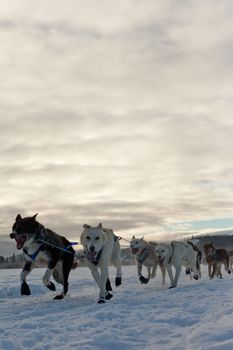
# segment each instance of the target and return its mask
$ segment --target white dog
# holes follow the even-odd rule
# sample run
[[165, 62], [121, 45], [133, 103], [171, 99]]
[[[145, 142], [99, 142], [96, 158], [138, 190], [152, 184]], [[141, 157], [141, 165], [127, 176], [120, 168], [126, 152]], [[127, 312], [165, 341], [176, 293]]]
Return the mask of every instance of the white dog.
[[[143, 237], [141, 238], [135, 238], [135, 236], [133, 236], [130, 242], [130, 247], [133, 255], [135, 255], [139, 280], [141, 283], [145, 284], [149, 282], [150, 278], [154, 278], [156, 276], [156, 272], [158, 264], [158, 259], [155, 253], [155, 249], [154, 248], [156, 244], [155, 242], [149, 242], [145, 241]], [[166, 270], [165, 266], [160, 266], [161, 271], [162, 275], [162, 280], [163, 286], [165, 283], [165, 278]], [[148, 277], [146, 279], [142, 274], [142, 268], [144, 265], [147, 269], [148, 273]]]
[[92, 227], [84, 223], [84, 229], [81, 235], [80, 239], [82, 244], [84, 248], [85, 257], [87, 265], [91, 271], [92, 275], [98, 286], [100, 290], [98, 303], [103, 303], [107, 300], [112, 299], [112, 295], [108, 292], [112, 290], [109, 276], [108, 267], [110, 263], [110, 258], [112, 262], [117, 269], [117, 275], [115, 281], [115, 285], [118, 286], [121, 284], [121, 269], [120, 246], [118, 237], [114, 234], [112, 230], [103, 228], [101, 223], [96, 227]]
[[[197, 280], [198, 278], [198, 270], [197, 263], [198, 265], [197, 253], [189, 243], [185, 242], [172, 241], [171, 243], [160, 243], [155, 246], [155, 253], [158, 258], [159, 264], [166, 266], [170, 280], [171, 284], [170, 288], [176, 287], [178, 282], [182, 266], [189, 267], [193, 272], [193, 278]], [[175, 278], [173, 278], [172, 265], [175, 269]]]

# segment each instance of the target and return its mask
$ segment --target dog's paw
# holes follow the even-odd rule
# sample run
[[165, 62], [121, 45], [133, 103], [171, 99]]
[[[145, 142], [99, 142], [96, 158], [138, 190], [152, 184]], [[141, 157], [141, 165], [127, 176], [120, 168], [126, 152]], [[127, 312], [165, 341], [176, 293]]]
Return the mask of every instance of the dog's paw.
[[186, 275], [190, 275], [191, 271], [188, 267], [185, 271]]
[[61, 294], [57, 295], [52, 299], [55, 300], [61, 300], [65, 297]]
[[231, 270], [228, 270], [228, 274], [231, 274]]
[[122, 278], [117, 276], [115, 279], [115, 284], [117, 288], [120, 284], [121, 286], [122, 280]]
[[31, 292], [29, 287], [27, 283], [25, 282], [24, 281], [21, 285], [21, 293], [22, 297], [24, 295], [31, 295]]
[[105, 303], [105, 300], [102, 298], [98, 300], [98, 304], [102, 304]]
[[144, 277], [144, 276], [141, 275], [139, 278], [139, 280], [141, 283], [142, 284], [147, 284], [149, 281], [149, 279]]
[[47, 285], [47, 288], [51, 290], [52, 291], [56, 291], [56, 288], [53, 282], [52, 283], [51, 280], [49, 285]]
[[175, 288], [175, 286], [173, 285], [168, 288], [171, 289]]
[[114, 297], [113, 296], [111, 293], [107, 292], [105, 296], [106, 301], [107, 300], [109, 300]]
[[194, 275], [193, 278], [196, 280], [198, 280], [198, 275]]

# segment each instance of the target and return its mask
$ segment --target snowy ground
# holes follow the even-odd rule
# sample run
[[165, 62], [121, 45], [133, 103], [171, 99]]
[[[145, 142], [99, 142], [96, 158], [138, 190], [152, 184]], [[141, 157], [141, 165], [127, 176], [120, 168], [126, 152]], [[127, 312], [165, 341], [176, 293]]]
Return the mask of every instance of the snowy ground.
[[[232, 277], [224, 274], [224, 280], [207, 280], [206, 267], [203, 267], [203, 278], [199, 281], [190, 281], [183, 272], [177, 289], [168, 290], [168, 280], [165, 288], [161, 286], [161, 279], [159, 275], [145, 286], [139, 284], [136, 274], [136, 266], [123, 267], [123, 285], [114, 291], [114, 299], [104, 304], [97, 304], [98, 292], [88, 269], [83, 267], [72, 271], [70, 281], [70, 290], [66, 298], [62, 301], [52, 300], [54, 293], [46, 289], [42, 284], [41, 280], [44, 269], [34, 269], [28, 279], [33, 294], [28, 297], [20, 297], [19, 292], [19, 276], [20, 270], [0, 270], [0, 350], [19, 350], [23, 349], [38, 350], [80, 350], [118, 350], [139, 349], [162, 350], [169, 349], [180, 350], [184, 349], [223, 350], [233, 350], [233, 329], [232, 325], [233, 311], [233, 288]], [[114, 277], [114, 269], [111, 268], [111, 276]]]

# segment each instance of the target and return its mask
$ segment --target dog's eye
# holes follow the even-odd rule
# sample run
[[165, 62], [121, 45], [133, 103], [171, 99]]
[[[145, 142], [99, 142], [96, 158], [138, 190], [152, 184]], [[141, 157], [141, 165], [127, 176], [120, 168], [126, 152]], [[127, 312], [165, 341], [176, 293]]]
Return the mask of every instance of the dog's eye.
[[90, 237], [88, 236], [85, 238], [88, 240], [90, 240]]
[[98, 236], [94, 239], [99, 240], [100, 237]]
[[164, 250], [162, 250], [162, 253], [164, 253]]
[[156, 249], [156, 253], [159, 253], [158, 249], [157, 251]]

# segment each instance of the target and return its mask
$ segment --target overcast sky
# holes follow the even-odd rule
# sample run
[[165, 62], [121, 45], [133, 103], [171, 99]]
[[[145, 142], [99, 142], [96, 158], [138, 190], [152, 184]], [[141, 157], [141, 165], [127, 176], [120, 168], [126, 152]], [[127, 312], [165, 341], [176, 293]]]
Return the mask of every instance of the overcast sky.
[[73, 240], [80, 235], [84, 223], [95, 225], [101, 222], [123, 236], [130, 237], [132, 233], [149, 233], [170, 235], [174, 232], [212, 227], [217, 228], [233, 226], [233, 28], [233, 3], [229, 0], [146, 1], [128, 0], [70, 0], [62, 1], [0, 0], [0, 148], [1, 152], [0, 163], [0, 254], [15, 248], [14, 242], [8, 243], [12, 225], [17, 214], [29, 216], [39, 212], [38, 221]]

